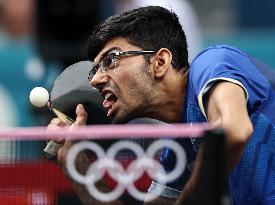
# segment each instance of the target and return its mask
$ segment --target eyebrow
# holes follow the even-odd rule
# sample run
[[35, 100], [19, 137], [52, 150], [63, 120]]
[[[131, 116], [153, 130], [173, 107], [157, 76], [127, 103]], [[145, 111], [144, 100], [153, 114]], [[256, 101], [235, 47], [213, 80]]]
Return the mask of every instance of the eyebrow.
[[97, 64], [100, 64], [98, 63], [102, 61], [102, 59], [105, 59], [103, 58], [110, 54], [111, 51], [116, 50], [121, 50], [119, 51], [123, 50], [119, 47], [112, 47], [108, 49], [101, 55]]

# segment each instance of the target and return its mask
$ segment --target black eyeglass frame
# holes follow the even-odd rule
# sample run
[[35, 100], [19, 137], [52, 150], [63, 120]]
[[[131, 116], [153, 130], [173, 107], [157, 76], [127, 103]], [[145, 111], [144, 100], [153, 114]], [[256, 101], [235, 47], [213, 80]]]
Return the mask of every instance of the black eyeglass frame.
[[[111, 57], [111, 59], [119, 59], [120, 56], [124, 56], [139, 55], [154, 54], [157, 52], [155, 51], [148, 51], [145, 50], [141, 51], [126, 51], [114, 52], [107, 55], [95, 66], [93, 66], [93, 67], [89, 73], [88, 79], [89, 81], [93, 78], [93, 74], [94, 76], [98, 70], [106, 71], [108, 70], [107, 66], [104, 66], [104, 63], [106, 59]], [[175, 64], [172, 60], [171, 64], [175, 67]]]

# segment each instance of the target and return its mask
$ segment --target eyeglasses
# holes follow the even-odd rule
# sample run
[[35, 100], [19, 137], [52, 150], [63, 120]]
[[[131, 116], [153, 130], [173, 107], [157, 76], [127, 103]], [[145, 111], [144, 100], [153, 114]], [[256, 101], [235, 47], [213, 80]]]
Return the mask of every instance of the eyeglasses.
[[121, 56], [141, 55], [151, 54], [155, 54], [157, 52], [155, 51], [127, 51], [125, 52], [117, 52], [111, 53], [107, 55], [95, 66], [93, 66], [93, 67], [89, 73], [88, 80], [89, 78], [89, 82], [97, 72], [97, 71], [104, 72], [113, 69], [117, 67], [118, 60], [120, 57]]

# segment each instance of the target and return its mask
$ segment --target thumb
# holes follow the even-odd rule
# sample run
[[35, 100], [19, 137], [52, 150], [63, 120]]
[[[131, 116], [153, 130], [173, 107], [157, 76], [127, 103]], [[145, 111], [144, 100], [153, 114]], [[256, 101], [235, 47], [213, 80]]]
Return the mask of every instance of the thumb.
[[76, 120], [74, 124], [74, 125], [78, 126], [76, 125], [85, 125], [88, 117], [88, 115], [84, 108], [82, 104], [78, 104], [76, 108]]

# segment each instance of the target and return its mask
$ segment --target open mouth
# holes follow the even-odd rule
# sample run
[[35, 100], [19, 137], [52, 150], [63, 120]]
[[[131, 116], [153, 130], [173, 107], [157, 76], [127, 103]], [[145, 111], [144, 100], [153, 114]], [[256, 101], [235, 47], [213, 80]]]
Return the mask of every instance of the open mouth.
[[103, 94], [104, 100], [102, 104], [104, 108], [108, 110], [107, 116], [109, 117], [114, 113], [115, 109], [114, 110], [115, 106], [114, 106], [118, 99], [117, 98], [115, 94], [109, 91], [108, 91]]

